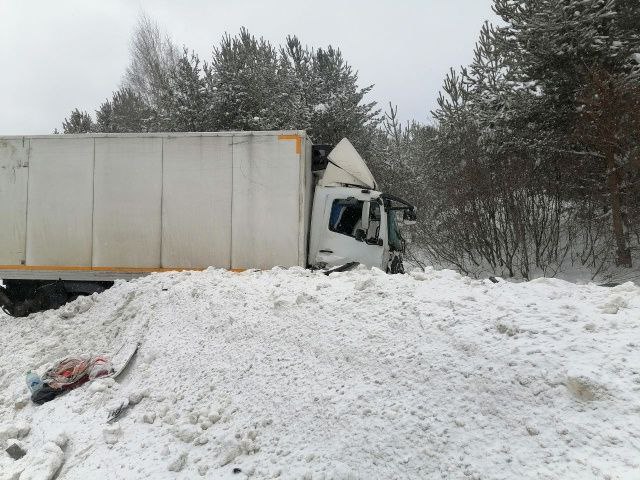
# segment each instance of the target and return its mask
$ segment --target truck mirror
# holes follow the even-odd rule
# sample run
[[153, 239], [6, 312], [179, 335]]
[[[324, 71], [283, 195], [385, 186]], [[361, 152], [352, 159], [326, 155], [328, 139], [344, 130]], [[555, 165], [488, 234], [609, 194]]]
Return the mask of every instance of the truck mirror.
[[361, 220], [361, 228], [366, 232], [367, 232], [369, 228], [370, 214], [370, 202], [366, 201], [363, 204]]
[[413, 225], [416, 223], [417, 217], [415, 209], [405, 209], [403, 213], [403, 222], [401, 222], [405, 225]]
[[356, 229], [354, 236], [354, 237], [356, 240], [361, 242], [365, 240], [366, 238], [366, 233], [364, 229]]

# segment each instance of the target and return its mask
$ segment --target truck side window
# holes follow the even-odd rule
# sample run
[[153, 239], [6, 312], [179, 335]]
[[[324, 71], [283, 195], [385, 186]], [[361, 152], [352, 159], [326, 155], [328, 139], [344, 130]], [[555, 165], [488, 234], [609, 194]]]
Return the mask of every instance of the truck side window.
[[381, 218], [380, 211], [380, 205], [376, 202], [371, 202], [370, 209], [370, 216], [369, 228], [366, 235], [366, 239], [378, 239], [379, 235]]
[[355, 232], [361, 223], [363, 205], [363, 201], [359, 201], [355, 199], [351, 198], [349, 199], [337, 199], [333, 201], [332, 206], [329, 224], [329, 230], [338, 233], [350, 236], [355, 238]]

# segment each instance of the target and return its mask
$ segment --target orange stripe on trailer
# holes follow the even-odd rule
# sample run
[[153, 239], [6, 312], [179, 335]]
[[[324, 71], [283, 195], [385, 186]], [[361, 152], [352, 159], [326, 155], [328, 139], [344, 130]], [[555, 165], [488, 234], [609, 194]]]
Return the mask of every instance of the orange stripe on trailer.
[[[36, 271], [98, 271], [109, 272], [132, 273], [149, 273], [160, 272], [183, 271], [203, 271], [205, 268], [175, 267], [177, 268], [146, 268], [124, 267], [98, 267], [76, 266], [46, 266], [24, 265], [0, 265], [0, 270]], [[245, 271], [247, 269], [240, 268], [228, 269], [228, 270], [237, 273]]]
[[296, 152], [297, 154], [301, 154], [301, 149], [302, 139], [300, 135], [294, 135], [296, 134], [292, 135], [279, 135], [278, 138], [280, 140], [295, 140], [296, 144], [295, 149], [296, 147]]
[[91, 267], [90, 270], [93, 271], [118, 272], [127, 273], [125, 272], [138, 273], [143, 273], [164, 272], [173, 271], [194, 270], [198, 270], [200, 271], [204, 269], [188, 268], [145, 268], [123, 267]]
[[28, 271], [33, 270], [50, 270], [73, 271], [91, 271], [93, 267], [83, 266], [45, 266], [23, 265], [0, 265], [0, 270], [24, 270]]

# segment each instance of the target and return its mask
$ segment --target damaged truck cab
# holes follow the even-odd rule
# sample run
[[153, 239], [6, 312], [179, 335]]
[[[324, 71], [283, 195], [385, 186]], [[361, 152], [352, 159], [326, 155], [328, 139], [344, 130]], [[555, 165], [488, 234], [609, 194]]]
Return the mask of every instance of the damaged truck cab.
[[[311, 219], [308, 262], [312, 267], [323, 269], [339, 266], [351, 262], [379, 268], [389, 273], [404, 273], [403, 258], [405, 242], [400, 232], [399, 223], [407, 225], [415, 223], [415, 208], [400, 198], [377, 191], [377, 184], [365, 162], [347, 139], [343, 139], [327, 156], [326, 161], [319, 165], [320, 171], [315, 189]], [[398, 219], [398, 213], [402, 213], [402, 220]]]
[[226, 132], [58, 135], [0, 137], [0, 280], [0, 307], [11, 316], [25, 316], [37, 311], [58, 307], [78, 296], [104, 291], [118, 279], [130, 279], [155, 272], [223, 268], [235, 271], [297, 266], [322, 270], [345, 269], [360, 264], [390, 273], [402, 273], [405, 243], [399, 225], [416, 223], [415, 208], [398, 197], [382, 193], [365, 162], [346, 138], [334, 146], [314, 145], [304, 131], [277, 131], [273, 132]]
[[403, 258], [405, 243], [400, 231], [397, 211], [404, 211], [402, 223], [412, 224], [413, 207], [400, 199], [386, 195], [378, 191], [348, 187], [322, 187], [317, 189], [314, 198], [309, 255], [309, 262], [313, 267], [321, 269], [338, 266], [350, 262], [355, 262], [365, 265], [379, 268], [389, 273], [404, 273]]

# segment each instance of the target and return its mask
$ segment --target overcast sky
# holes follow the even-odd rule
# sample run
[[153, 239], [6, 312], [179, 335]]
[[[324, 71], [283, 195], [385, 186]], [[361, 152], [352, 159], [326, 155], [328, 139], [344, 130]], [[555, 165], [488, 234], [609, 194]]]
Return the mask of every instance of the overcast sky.
[[210, 59], [211, 46], [226, 32], [235, 34], [244, 25], [254, 34], [278, 44], [289, 34], [295, 34], [307, 45], [319, 48], [330, 44], [340, 48], [348, 62], [359, 72], [361, 85], [375, 84], [371, 97], [385, 107], [390, 101], [398, 105], [401, 118], [428, 121], [444, 76], [450, 67], [469, 63], [482, 22], [496, 19], [491, 11], [491, 0], [301, 0], [295, 1], [259, 0], [0, 0], [0, 134], [50, 134], [75, 106], [91, 112], [118, 86], [128, 62], [129, 39], [139, 13], [144, 11], [166, 29], [176, 43], [193, 49], [204, 59]]

